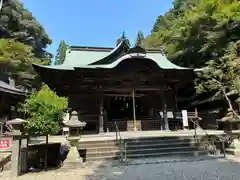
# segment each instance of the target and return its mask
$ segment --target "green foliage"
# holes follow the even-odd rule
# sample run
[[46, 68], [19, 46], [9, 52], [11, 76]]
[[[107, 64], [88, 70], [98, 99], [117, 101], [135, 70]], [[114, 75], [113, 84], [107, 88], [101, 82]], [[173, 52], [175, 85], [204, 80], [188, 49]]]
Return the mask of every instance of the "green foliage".
[[3, 38], [12, 38], [23, 43], [28, 45], [32, 47], [33, 49], [34, 54], [39, 58], [46, 58], [50, 60], [50, 54], [45, 51], [44, 48], [46, 48], [48, 44], [51, 44], [51, 41], [48, 36], [43, 27], [37, 21], [32, 15], [33, 14], [23, 7], [22, 3], [21, 3], [17, 0], [4, 0], [0, 18], [0, 36]]
[[52, 55], [45, 51], [48, 44], [51, 44], [51, 41], [41, 25], [37, 21], [28, 10], [24, 8], [22, 4], [17, 0], [4, 0], [2, 6], [0, 20], [0, 57], [1, 71], [5, 71], [16, 80], [16, 84], [28, 89], [35, 88], [39, 88], [41, 84], [40, 79], [34, 71], [31, 65], [32, 63], [49, 64]]
[[173, 61], [173, 62], [182, 66], [195, 67], [201, 67], [205, 66], [205, 63], [211, 60], [217, 59], [226, 55], [227, 51], [224, 51], [227, 47], [229, 43], [233, 43], [240, 39], [240, 2], [237, 0], [174, 0], [173, 3], [174, 7], [164, 15], [158, 17], [155, 23], [151, 34], [145, 38], [145, 47], [158, 48], [163, 47], [169, 59]]
[[58, 65], [62, 64], [64, 61], [66, 56], [66, 52], [68, 48], [68, 47], [64, 40], [61, 40], [59, 46], [57, 50], [57, 53], [55, 59], [55, 64]]
[[137, 33], [136, 41], [135, 42], [135, 46], [145, 47], [144, 46], [144, 37], [143, 32], [139, 30]]
[[236, 51], [236, 50], [231, 42], [226, 50], [226, 55], [218, 59], [208, 61], [207, 65], [202, 71], [197, 74], [198, 76], [195, 82], [197, 93], [201, 94], [202, 93], [209, 92], [213, 92], [217, 94], [215, 95], [221, 94], [227, 101], [229, 105], [229, 108], [232, 110], [230, 99], [228, 97], [229, 94], [234, 93], [240, 93], [239, 89], [240, 69], [240, 57], [237, 56]]
[[32, 47], [19, 42], [12, 39], [0, 39], [0, 63], [2, 67], [2, 70], [9, 72], [9, 75], [15, 79], [17, 84], [21, 86], [26, 88], [30, 88], [34, 85], [36, 87], [33, 83], [36, 78], [36, 74], [33, 69], [32, 67], [32, 63], [33, 61], [39, 64], [46, 64], [47, 62], [36, 58], [32, 52]]
[[40, 90], [31, 94], [26, 100], [23, 106], [23, 110], [26, 114], [28, 118], [27, 119], [27, 123], [26, 128], [30, 135], [44, 135], [53, 134], [59, 131], [61, 121], [62, 122], [64, 111], [67, 107], [67, 99], [63, 97], [59, 97], [45, 85], [40, 89]]

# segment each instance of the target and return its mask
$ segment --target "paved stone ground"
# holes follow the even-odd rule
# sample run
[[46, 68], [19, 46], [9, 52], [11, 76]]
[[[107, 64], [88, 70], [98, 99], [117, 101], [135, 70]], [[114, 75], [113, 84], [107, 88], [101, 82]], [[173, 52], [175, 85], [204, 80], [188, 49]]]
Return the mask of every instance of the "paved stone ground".
[[240, 180], [240, 164], [235, 162], [231, 162], [226, 160], [203, 160], [205, 161], [186, 162], [164, 163], [153, 164], [155, 163], [145, 164], [144, 160], [143, 164], [139, 165], [119, 166], [113, 166], [112, 164], [108, 163], [104, 165], [101, 163], [96, 164], [88, 165], [84, 168], [72, 169], [60, 169], [58, 170], [45, 172], [28, 174], [17, 178], [10, 178], [10, 172], [6, 171], [0, 174], [0, 179], [3, 180], [41, 180], [39, 179], [54, 180], [60, 179], [67, 180]]

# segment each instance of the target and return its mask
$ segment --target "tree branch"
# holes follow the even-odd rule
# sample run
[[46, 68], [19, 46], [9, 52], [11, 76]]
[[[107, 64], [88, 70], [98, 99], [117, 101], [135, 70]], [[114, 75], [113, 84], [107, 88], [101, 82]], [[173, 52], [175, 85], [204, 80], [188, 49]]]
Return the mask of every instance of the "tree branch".
[[235, 111], [232, 106], [231, 101], [228, 97], [228, 95], [226, 93], [225, 87], [222, 87], [221, 90], [227, 102], [230, 109], [233, 113], [235, 117], [238, 117], [238, 115]]

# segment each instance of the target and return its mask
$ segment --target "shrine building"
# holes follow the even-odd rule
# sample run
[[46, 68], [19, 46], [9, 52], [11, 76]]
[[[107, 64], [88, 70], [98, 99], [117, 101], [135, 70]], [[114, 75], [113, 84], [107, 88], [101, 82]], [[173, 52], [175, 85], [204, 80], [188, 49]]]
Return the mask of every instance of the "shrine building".
[[46, 66], [42, 65], [33, 65], [35, 69], [45, 83], [60, 96], [68, 97], [69, 104], [69, 108], [78, 112], [79, 119], [87, 123], [84, 132], [93, 133], [99, 133], [111, 131], [116, 131], [115, 121], [121, 131], [142, 130], [173, 130], [181, 128], [181, 120], [176, 118], [175, 113], [181, 111], [177, 106], [177, 98], [178, 90], [184, 87], [188, 84], [193, 81], [195, 69], [178, 66], [169, 61], [160, 49], [145, 49], [139, 46], [131, 47], [123, 40], [117, 47], [113, 48], [99, 47], [71, 46], [67, 52], [65, 60], [63, 64], [59, 65]]

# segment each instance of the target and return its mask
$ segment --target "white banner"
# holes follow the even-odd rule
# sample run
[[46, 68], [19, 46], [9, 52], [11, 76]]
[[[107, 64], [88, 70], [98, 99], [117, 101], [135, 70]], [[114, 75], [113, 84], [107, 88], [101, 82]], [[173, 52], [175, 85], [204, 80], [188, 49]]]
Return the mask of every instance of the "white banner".
[[188, 121], [187, 110], [182, 110], [182, 115], [183, 127], [188, 127]]

